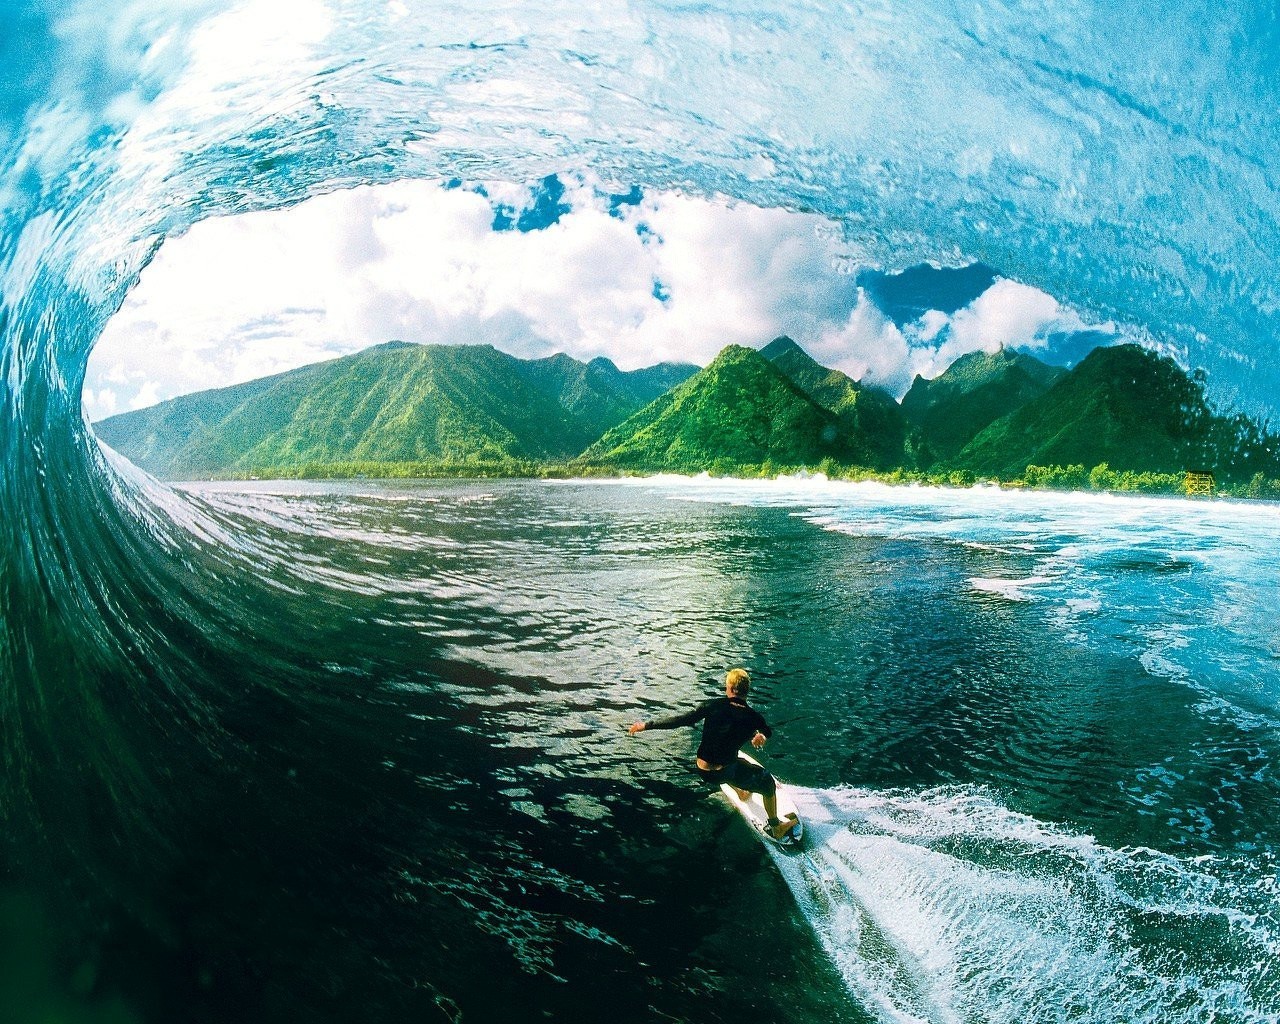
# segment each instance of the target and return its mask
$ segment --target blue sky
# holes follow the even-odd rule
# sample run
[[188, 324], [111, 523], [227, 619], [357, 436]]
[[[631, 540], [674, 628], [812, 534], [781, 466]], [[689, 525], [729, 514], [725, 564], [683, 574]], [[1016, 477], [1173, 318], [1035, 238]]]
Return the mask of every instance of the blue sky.
[[824, 364], [902, 395], [916, 374], [933, 377], [963, 352], [1009, 345], [1066, 365], [1116, 336], [1111, 324], [1090, 324], [1046, 294], [980, 265], [950, 270], [921, 265], [898, 273], [848, 268], [843, 240], [833, 224], [813, 215], [673, 193], [657, 193], [580, 174], [549, 176], [533, 183], [402, 182], [329, 194], [284, 210], [206, 221], [166, 243], [106, 330], [90, 360], [84, 406], [93, 420], [189, 392], [237, 383], [394, 339], [423, 343], [489, 343], [521, 357], [565, 353], [584, 360], [604, 355], [627, 369], [669, 360], [706, 364], [728, 343], [758, 346], [787, 333]]

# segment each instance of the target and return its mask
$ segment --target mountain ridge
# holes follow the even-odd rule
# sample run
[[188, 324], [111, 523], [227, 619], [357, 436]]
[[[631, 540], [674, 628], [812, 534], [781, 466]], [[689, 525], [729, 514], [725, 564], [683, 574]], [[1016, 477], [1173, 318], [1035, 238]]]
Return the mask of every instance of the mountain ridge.
[[420, 475], [478, 471], [523, 475], [554, 464], [564, 472], [702, 472], [763, 474], [796, 468], [964, 483], [977, 479], [1078, 481], [1090, 466], [1104, 482], [1122, 474], [1155, 474], [1171, 490], [1175, 473], [1204, 468], [1229, 479], [1280, 477], [1278, 439], [1243, 415], [1218, 416], [1204, 398], [1202, 379], [1136, 344], [1098, 347], [1070, 371], [1009, 350], [966, 353], [930, 382], [917, 377], [900, 407], [889, 394], [819, 364], [795, 340], [782, 335], [759, 349], [727, 345], [706, 368], [668, 363], [625, 372], [604, 356], [582, 362], [563, 354], [523, 360], [488, 345], [428, 346], [392, 341], [346, 356], [238, 385], [190, 395], [96, 423], [101, 439], [148, 471], [172, 479], [207, 475], [380, 473], [399, 466]]
[[646, 405], [668, 380], [693, 374], [698, 368], [667, 363], [641, 371], [620, 371], [612, 364], [583, 364], [573, 360], [524, 361], [487, 345], [432, 346], [393, 342], [251, 382], [175, 398], [152, 408], [101, 420], [93, 427], [103, 441], [154, 475], [170, 478], [316, 462], [478, 461], [567, 458], [577, 454], [610, 426]]
[[953, 457], [991, 423], [1042, 394], [1068, 371], [1050, 366], [1027, 354], [1002, 348], [995, 352], [976, 351], [961, 355], [937, 377], [926, 379], [917, 375], [901, 403], [902, 415], [927, 438], [933, 455], [943, 460]]
[[1058, 378], [1046, 391], [986, 426], [948, 464], [977, 474], [997, 476], [1025, 470], [1026, 465], [1095, 465], [1105, 461], [1113, 470], [1169, 473], [1194, 468], [1208, 468], [1219, 459], [1210, 448], [1215, 417], [1196, 382], [1169, 359], [1132, 344], [1096, 348], [1071, 371]]
[[908, 424], [899, 405], [888, 392], [856, 382], [841, 371], [828, 368], [817, 362], [790, 337], [780, 336], [761, 349], [761, 353], [820, 406], [835, 414], [847, 433], [855, 461], [877, 470], [885, 470], [904, 465], [915, 465], [915, 454], [908, 450]]
[[835, 415], [819, 406], [759, 351], [732, 344], [723, 349], [708, 366], [602, 436], [581, 455], [584, 462], [631, 468], [683, 469], [692, 466], [710, 468], [720, 460], [741, 464], [814, 462], [850, 453], [848, 439]]

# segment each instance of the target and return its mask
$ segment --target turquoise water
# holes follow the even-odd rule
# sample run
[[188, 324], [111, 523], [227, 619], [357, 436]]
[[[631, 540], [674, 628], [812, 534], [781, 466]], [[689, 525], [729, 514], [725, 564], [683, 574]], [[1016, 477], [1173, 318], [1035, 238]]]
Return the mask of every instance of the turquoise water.
[[[205, 219], [291, 205], [330, 190], [408, 178], [527, 182], [584, 169], [605, 181], [828, 216], [850, 267], [983, 263], [1207, 371], [1213, 394], [1251, 411], [1275, 410], [1280, 326], [1276, 15], [1264, 4], [1212, 13], [1195, 4], [615, 4], [411, 4], [128, 1], [0, 6], [0, 998], [0, 1018], [96, 1020], [625, 1019], [1258, 1020], [1276, 1016], [1274, 508], [1253, 506], [727, 484], [354, 486], [166, 491], [101, 452], [80, 414], [84, 369], [95, 341], [164, 240]], [[767, 853], [685, 776], [688, 736], [621, 741], [618, 725], [636, 713], [697, 698], [729, 662], [756, 670], [761, 703], [787, 725], [768, 757], [799, 788], [819, 839], [810, 858], [768, 869]]]

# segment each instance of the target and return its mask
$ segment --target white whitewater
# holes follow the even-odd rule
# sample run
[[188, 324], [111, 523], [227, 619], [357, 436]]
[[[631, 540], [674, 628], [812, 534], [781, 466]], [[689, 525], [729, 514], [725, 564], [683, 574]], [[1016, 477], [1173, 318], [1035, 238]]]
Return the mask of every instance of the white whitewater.
[[1114, 1024], [1226, 1021], [1256, 1024], [1277, 1019], [1237, 981], [1224, 982], [1197, 971], [1186, 956], [1152, 938], [1158, 931], [1201, 929], [1253, 947], [1260, 965], [1280, 954], [1274, 929], [1233, 909], [1235, 883], [1223, 881], [1212, 858], [1184, 860], [1144, 849], [1109, 850], [1091, 839], [1008, 810], [983, 792], [954, 788], [894, 793], [839, 788], [792, 790], [808, 829], [806, 852], [801, 857], [770, 851], [799, 905], [854, 995], [888, 1022], [940, 1024], [1067, 1021]]

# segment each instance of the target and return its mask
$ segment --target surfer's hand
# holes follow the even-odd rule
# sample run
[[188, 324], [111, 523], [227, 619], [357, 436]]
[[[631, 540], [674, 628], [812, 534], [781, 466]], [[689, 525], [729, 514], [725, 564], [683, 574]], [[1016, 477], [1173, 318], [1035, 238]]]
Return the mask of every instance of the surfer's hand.
[[767, 741], [767, 739], [763, 733], [757, 731], [751, 740], [751, 745], [757, 749], [761, 749]]
[[628, 727], [628, 731], [629, 735], [634, 735], [645, 730], [647, 724], [643, 722], [636, 722]]

